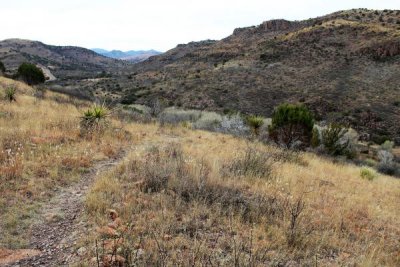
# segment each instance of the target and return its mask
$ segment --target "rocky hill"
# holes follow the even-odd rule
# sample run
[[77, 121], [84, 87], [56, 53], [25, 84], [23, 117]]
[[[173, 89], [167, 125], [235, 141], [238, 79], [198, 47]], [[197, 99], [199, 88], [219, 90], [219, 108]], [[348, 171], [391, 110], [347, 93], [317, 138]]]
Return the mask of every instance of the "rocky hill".
[[362, 9], [337, 12], [326, 16], [304, 21], [295, 21], [277, 20], [267, 21], [258, 26], [235, 29], [232, 35], [219, 41], [205, 41], [181, 45], [159, 56], [152, 57], [146, 61], [135, 65], [132, 71], [134, 75], [124, 95], [134, 95], [135, 102], [144, 103], [155, 97], [165, 98], [170, 104], [193, 108], [219, 110], [233, 110], [270, 116], [275, 106], [283, 102], [303, 102], [314, 110], [318, 119], [324, 119], [353, 125], [368, 138], [368, 134], [377, 139], [387, 136], [394, 138], [400, 135], [400, 43], [400, 11], [390, 10], [379, 11]]
[[16, 70], [21, 63], [26, 62], [34, 63], [40, 66], [56, 77], [54, 79], [69, 79], [67, 78], [77, 79], [96, 76], [104, 72], [114, 72], [124, 67], [126, 63], [113, 59], [102, 56], [90, 50], [84, 48], [69, 46], [57, 46], [47, 45], [40, 42], [20, 39], [8, 39], [0, 42], [0, 59], [11, 72]]
[[97, 97], [115, 102], [147, 104], [154, 98], [163, 98], [169, 105], [218, 111], [239, 111], [249, 114], [257, 114], [269, 117], [275, 106], [283, 102], [301, 102], [313, 109], [317, 119], [350, 125], [356, 128], [365, 140], [373, 140], [379, 143], [386, 138], [395, 139], [400, 144], [400, 60], [400, 10], [377, 10], [357, 9], [338, 12], [321, 17], [302, 21], [272, 20], [256, 26], [235, 29], [231, 35], [221, 40], [208, 40], [180, 45], [164, 53], [135, 64], [102, 56], [90, 50], [76, 47], [63, 47], [51, 46], [38, 42], [14, 39], [0, 42], [0, 59], [8, 69], [15, 69], [23, 60], [36, 63], [55, 76], [55, 80], [48, 85], [55, 90], [60, 90], [93, 99]]

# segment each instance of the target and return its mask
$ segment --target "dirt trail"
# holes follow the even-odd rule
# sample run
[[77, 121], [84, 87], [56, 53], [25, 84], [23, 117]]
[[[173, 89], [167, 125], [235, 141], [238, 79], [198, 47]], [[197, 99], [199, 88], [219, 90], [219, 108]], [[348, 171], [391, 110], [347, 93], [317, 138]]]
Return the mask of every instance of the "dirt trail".
[[85, 196], [92, 183], [99, 174], [108, 170], [113, 166], [118, 164], [124, 157], [122, 153], [118, 158], [105, 161], [99, 163], [92, 168], [89, 173], [82, 176], [80, 180], [69, 187], [63, 189], [41, 208], [42, 212], [39, 215], [39, 220], [34, 224], [30, 233], [30, 248], [39, 250], [42, 253], [33, 257], [20, 260], [11, 264], [3, 265], [8, 267], [27, 266], [68, 266], [78, 258], [75, 246], [76, 242], [87, 226], [85, 221], [83, 221], [84, 203]]

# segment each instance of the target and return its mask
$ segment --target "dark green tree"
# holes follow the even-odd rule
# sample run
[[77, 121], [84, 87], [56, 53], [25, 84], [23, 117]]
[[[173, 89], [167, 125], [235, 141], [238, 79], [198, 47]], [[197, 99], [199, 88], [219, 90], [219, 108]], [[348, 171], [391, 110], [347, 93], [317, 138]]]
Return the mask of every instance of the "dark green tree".
[[30, 63], [23, 63], [18, 67], [17, 77], [25, 82], [30, 85], [34, 85], [42, 83], [45, 81], [45, 77], [43, 71], [35, 65]]
[[272, 116], [272, 123], [269, 128], [269, 133], [271, 138], [277, 143], [283, 145], [287, 148], [291, 148], [298, 144], [302, 148], [310, 145], [314, 123], [313, 115], [304, 105], [286, 104], [280, 104], [275, 110]]
[[5, 73], [6, 69], [3, 63], [3, 62], [0, 61], [0, 73]]

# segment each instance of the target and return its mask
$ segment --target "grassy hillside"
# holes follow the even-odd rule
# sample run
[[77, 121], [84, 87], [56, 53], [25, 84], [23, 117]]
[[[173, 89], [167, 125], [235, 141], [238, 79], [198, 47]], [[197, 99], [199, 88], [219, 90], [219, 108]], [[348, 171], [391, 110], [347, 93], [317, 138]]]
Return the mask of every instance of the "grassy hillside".
[[[125, 144], [125, 134], [116, 128], [108, 132], [100, 139], [95, 137], [88, 139], [80, 136], [79, 122], [83, 111], [88, 108], [89, 104], [64, 95], [32, 88], [20, 83], [0, 77], [0, 203], [0, 233], [0, 247], [15, 248], [26, 247], [29, 241], [26, 237], [31, 221], [35, 219], [36, 212], [41, 209], [41, 204], [57, 193], [60, 187], [64, 187], [76, 181], [97, 162], [117, 155]], [[16, 88], [16, 102], [7, 102], [4, 97], [7, 88]]]
[[[156, 125], [133, 125], [127, 127], [141, 141], [119, 166], [97, 180], [86, 199], [87, 215], [97, 228], [96, 232], [90, 231], [82, 240], [81, 246], [91, 247], [88, 258], [95, 257], [96, 247], [92, 245], [97, 241], [97, 252], [100, 256], [113, 254], [114, 249], [129, 262], [141, 266], [157, 265], [164, 266], [248, 266], [309, 266], [313, 265], [326, 266], [397, 266], [400, 261], [398, 237], [399, 229], [397, 201], [399, 197], [400, 180], [380, 175], [371, 181], [361, 178], [360, 168], [342, 163], [337, 163], [309, 154], [297, 154], [220, 134], [176, 128], [160, 128]], [[108, 217], [109, 209], [117, 210], [119, 218], [113, 220]]]
[[[48, 92], [39, 97], [38, 90], [1, 77], [1, 90], [13, 86], [17, 87], [16, 102], [0, 101], [1, 152], [0, 165], [1, 184], [0, 189], [1, 228], [0, 245], [3, 249], [31, 248], [29, 244], [31, 226], [37, 223], [43, 207], [50, 205], [62, 190], [72, 185], [103, 160], [120, 156], [123, 149], [126, 153], [122, 162], [107, 171], [96, 175], [85, 198], [84, 212], [68, 223], [85, 224], [82, 232], [74, 232], [77, 243], [67, 244], [75, 248], [71, 258], [78, 265], [96, 266], [98, 260], [105, 263], [116, 262], [141, 266], [186, 266], [191, 265], [248, 266], [300, 266], [309, 265], [332, 266], [396, 266], [400, 264], [399, 243], [400, 228], [398, 203], [400, 188], [400, 180], [343, 162], [306, 153], [298, 153], [279, 149], [258, 142], [222, 134], [193, 130], [179, 126], [161, 126], [156, 123], [141, 124], [109, 118], [110, 126], [103, 134], [85, 138], [81, 136], [79, 127], [81, 114], [91, 105], [60, 94]], [[59, 220], [64, 223], [61, 213]]]

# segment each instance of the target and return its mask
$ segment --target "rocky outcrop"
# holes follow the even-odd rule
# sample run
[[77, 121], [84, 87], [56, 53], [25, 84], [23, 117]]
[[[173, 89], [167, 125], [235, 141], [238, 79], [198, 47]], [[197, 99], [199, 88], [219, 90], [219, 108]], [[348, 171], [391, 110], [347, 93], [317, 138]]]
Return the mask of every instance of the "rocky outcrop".
[[259, 27], [265, 31], [283, 31], [291, 29], [296, 23], [297, 22], [293, 22], [281, 19], [277, 19], [279, 20], [273, 20], [267, 21], [262, 23]]

